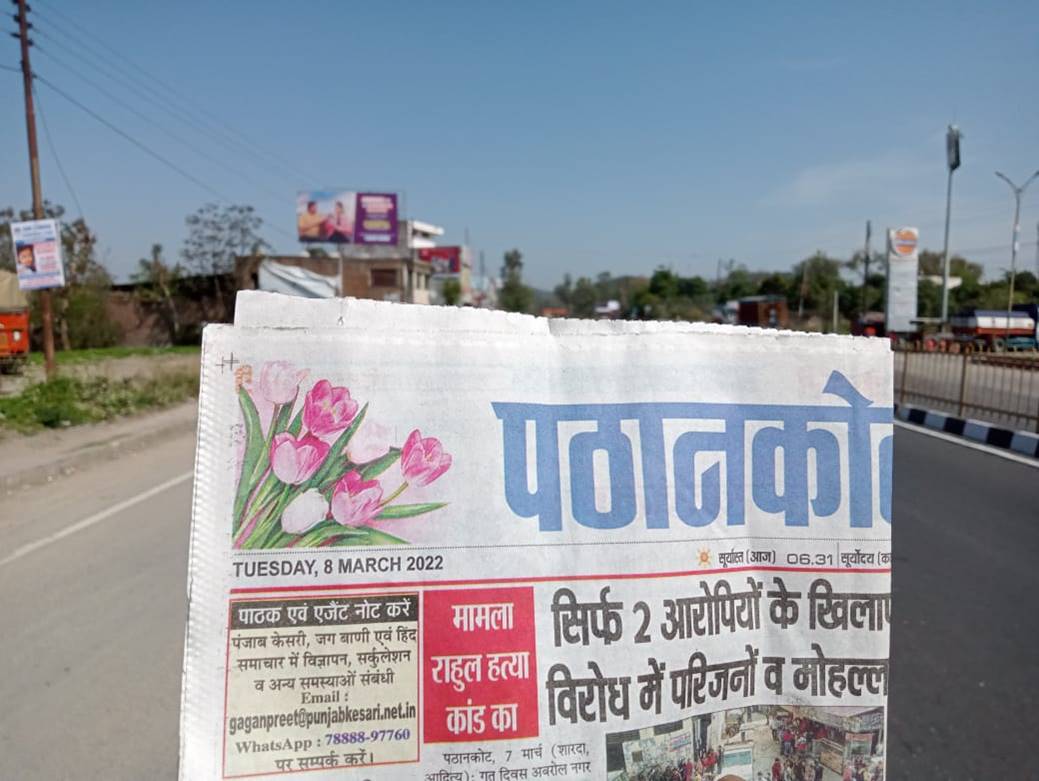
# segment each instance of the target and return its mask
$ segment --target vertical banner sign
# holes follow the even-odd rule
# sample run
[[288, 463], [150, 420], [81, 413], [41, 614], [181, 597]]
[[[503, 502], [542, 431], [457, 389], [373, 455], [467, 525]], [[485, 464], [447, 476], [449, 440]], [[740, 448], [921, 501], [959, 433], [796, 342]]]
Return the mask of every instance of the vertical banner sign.
[[887, 274], [886, 287], [886, 331], [897, 333], [914, 331], [918, 328], [913, 322], [917, 317], [918, 253], [918, 229], [910, 227], [888, 230]]
[[33, 290], [62, 287], [65, 285], [65, 278], [60, 235], [60, 225], [57, 220], [50, 219], [21, 222], [14, 222], [10, 224], [19, 288], [23, 290]]
[[354, 300], [317, 301], [254, 292], [239, 294], [235, 325], [208, 326], [204, 333], [181, 727], [181, 780], [276, 778], [339, 781], [569, 779], [772, 779], [775, 762], [800, 778], [884, 778], [891, 594], [892, 361], [888, 340], [766, 332], [694, 324], [557, 321], [472, 309], [413, 307]]
[[378, 244], [395, 245], [398, 241], [398, 204], [397, 195], [392, 193], [357, 193], [357, 232], [356, 241], [360, 244]]

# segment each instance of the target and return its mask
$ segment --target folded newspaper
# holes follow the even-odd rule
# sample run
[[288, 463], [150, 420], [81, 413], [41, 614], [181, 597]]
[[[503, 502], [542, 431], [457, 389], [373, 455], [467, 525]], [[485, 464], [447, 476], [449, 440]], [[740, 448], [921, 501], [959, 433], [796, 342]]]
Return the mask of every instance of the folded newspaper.
[[344, 300], [310, 301], [269, 294], [240, 294], [235, 326], [209, 326], [204, 334], [181, 731], [180, 778], [192, 781], [233, 778], [492, 781], [545, 778], [646, 780], [879, 779], [884, 775], [890, 615], [892, 410], [892, 358], [887, 341], [704, 325], [551, 320], [493, 312]]

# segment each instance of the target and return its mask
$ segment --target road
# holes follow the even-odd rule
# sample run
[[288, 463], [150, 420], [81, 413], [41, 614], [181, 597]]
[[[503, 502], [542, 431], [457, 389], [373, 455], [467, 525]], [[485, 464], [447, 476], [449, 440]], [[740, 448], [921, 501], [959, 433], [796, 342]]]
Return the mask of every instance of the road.
[[[5, 662], [0, 682], [0, 779], [155, 780], [175, 779], [190, 491], [193, 438], [187, 436], [55, 482], [52, 489], [0, 497], [0, 529], [7, 543], [0, 557], [0, 658]], [[1032, 738], [1039, 733], [1039, 612], [1036, 608], [1039, 575], [1039, 469], [899, 427], [895, 441], [895, 563], [889, 767], [889, 779], [1025, 778], [1035, 769]], [[119, 502], [172, 481], [172, 485], [126, 509]], [[90, 524], [62, 537], [63, 531], [84, 518]]]

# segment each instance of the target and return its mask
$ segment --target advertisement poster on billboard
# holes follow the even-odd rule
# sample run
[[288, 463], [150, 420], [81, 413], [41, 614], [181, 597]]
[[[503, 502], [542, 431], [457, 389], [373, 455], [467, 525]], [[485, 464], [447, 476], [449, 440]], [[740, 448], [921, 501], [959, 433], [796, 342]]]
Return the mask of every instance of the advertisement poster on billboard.
[[306, 243], [361, 244], [373, 244], [392, 245], [398, 242], [398, 222], [397, 195], [392, 193], [362, 193], [344, 190], [312, 190], [297, 193], [297, 231], [299, 240]]
[[419, 260], [430, 263], [434, 276], [442, 276], [457, 275], [461, 273], [462, 259], [462, 248], [457, 246], [424, 248], [419, 250]]
[[547, 320], [509, 313], [449, 307], [404, 307], [364, 300], [315, 300], [244, 290], [237, 299], [234, 325], [210, 325], [204, 332], [179, 773], [184, 781], [239, 779], [335, 779], [339, 781], [689, 778], [696, 762], [715, 780], [769, 778], [778, 756], [797, 778], [880, 778], [884, 775], [891, 591], [892, 354], [888, 340], [740, 330], [711, 325]]
[[395, 193], [357, 193], [356, 244], [374, 244], [395, 245], [398, 240], [398, 199]]
[[65, 280], [60, 238], [60, 227], [58, 221], [52, 219], [11, 223], [11, 233], [15, 256], [18, 281], [20, 290], [36, 290], [65, 286]]
[[917, 329], [913, 322], [917, 317], [918, 236], [918, 229], [911, 227], [888, 230], [886, 309], [887, 331], [895, 333], [911, 332]]

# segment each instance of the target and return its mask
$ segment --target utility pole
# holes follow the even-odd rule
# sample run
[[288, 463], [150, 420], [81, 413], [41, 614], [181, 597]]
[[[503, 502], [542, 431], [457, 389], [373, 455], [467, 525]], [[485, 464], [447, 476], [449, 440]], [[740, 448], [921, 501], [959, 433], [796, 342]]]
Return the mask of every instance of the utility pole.
[[1013, 303], [1016, 273], [1016, 259], [1019, 243], [1020, 226], [1019, 222], [1021, 198], [1026, 189], [1039, 175], [1039, 169], [1018, 188], [1007, 176], [997, 171], [995, 175], [1006, 182], [1010, 186], [1015, 198], [1015, 209], [1012, 233], [1011, 262], [1006, 323], [1006, 341], [1009, 346], [1011, 323], [1011, 315]]
[[954, 125], [949, 125], [947, 129], [947, 163], [948, 171], [946, 208], [943, 257], [943, 273], [941, 319], [943, 329], [948, 321], [949, 276], [949, 239], [951, 208], [951, 200], [953, 173], [960, 165], [960, 140], [962, 135], [959, 129]]
[[[33, 79], [29, 53], [32, 43], [29, 37], [30, 24], [27, 17], [29, 7], [24, 0], [14, 0], [18, 9], [17, 19], [19, 30], [17, 36], [20, 42], [26, 122], [30, 167], [34, 220], [44, 220], [43, 201], [40, 180], [39, 162], [33, 100]], [[37, 292], [40, 298], [44, 345], [45, 367], [47, 380], [53, 378], [55, 370], [52, 301], [50, 289], [42, 289]]]
[[864, 318], [866, 314], [868, 303], [868, 292], [869, 268], [871, 261], [871, 221], [867, 219], [866, 226], [864, 253], [864, 264], [862, 294], [861, 307], [861, 313]]

